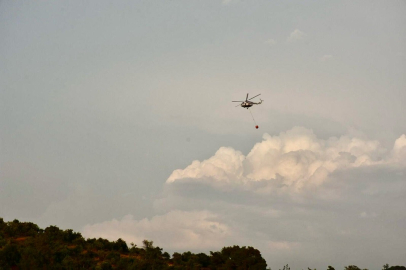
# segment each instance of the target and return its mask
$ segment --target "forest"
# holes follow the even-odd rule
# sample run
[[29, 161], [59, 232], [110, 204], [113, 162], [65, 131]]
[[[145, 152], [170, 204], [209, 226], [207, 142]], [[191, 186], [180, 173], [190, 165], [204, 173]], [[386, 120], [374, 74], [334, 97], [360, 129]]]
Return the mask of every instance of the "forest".
[[[6, 222], [0, 217], [0, 269], [124, 269], [155, 269], [195, 269], [203, 270], [226, 269], [241, 270], [245, 269], [262, 270], [269, 269], [266, 262], [262, 257], [260, 251], [252, 247], [231, 246], [222, 248], [221, 251], [210, 251], [209, 255], [202, 253], [195, 254], [189, 251], [181, 253], [176, 252], [171, 255], [160, 247], [154, 246], [153, 241], [144, 240], [141, 248], [131, 242], [130, 248], [123, 239], [112, 241], [100, 238], [85, 239], [81, 234], [70, 229], [62, 230], [55, 226], [50, 226], [44, 229], [39, 228], [36, 224], [29, 222], [21, 222], [17, 220]], [[383, 270], [406, 270], [405, 266], [391, 266], [387, 264], [383, 266]], [[361, 268], [350, 264], [344, 270], [361, 270]], [[282, 270], [290, 270], [289, 265], [284, 265]], [[330, 265], [327, 270], [335, 270]]]

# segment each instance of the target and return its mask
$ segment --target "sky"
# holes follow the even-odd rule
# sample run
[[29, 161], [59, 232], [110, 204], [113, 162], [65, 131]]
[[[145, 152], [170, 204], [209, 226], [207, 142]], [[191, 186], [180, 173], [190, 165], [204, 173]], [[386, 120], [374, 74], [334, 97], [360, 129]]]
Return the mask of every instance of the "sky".
[[[280, 269], [287, 263], [292, 269], [325, 268], [330, 264], [337, 269], [353, 264], [362, 268], [379, 269], [385, 264], [406, 265], [406, 112], [406, 1], [245, 1], [241, 0], [173, 1], [99, 1], [82, 2], [50, 1], [0, 1], [0, 218], [34, 222], [43, 228], [52, 225], [81, 232], [84, 237], [123, 238], [140, 246], [145, 238], [170, 253], [187, 251], [208, 253], [229, 245], [252, 246], [259, 249], [271, 269]], [[255, 123], [247, 110], [237, 107], [230, 101], [244, 99], [248, 92], [251, 96], [261, 94], [262, 104], [251, 108]]]

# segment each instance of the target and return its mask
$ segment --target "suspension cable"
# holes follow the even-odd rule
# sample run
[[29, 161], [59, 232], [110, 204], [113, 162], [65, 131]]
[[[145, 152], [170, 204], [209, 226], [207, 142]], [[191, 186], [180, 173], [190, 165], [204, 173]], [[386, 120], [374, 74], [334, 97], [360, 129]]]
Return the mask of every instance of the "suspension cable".
[[249, 110], [253, 120], [256, 126], [257, 126], [257, 124], [250, 109], [249, 107], [248, 110]]

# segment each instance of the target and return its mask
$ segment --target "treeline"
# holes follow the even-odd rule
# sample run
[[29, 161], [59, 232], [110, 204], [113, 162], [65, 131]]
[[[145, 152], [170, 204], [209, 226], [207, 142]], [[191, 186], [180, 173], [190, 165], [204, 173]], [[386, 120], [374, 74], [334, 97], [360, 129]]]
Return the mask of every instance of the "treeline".
[[[267, 265], [260, 252], [252, 247], [239, 246], [225, 247], [220, 251], [212, 252], [208, 255], [204, 253], [195, 254], [190, 252], [179, 253], [175, 252], [172, 256], [158, 247], [154, 246], [152, 241], [144, 240], [142, 247], [138, 247], [132, 243], [130, 248], [124, 240], [111, 241], [100, 238], [84, 239], [81, 234], [70, 230], [62, 230], [55, 226], [50, 226], [41, 230], [36, 224], [29, 222], [20, 222], [16, 220], [7, 223], [0, 217], [0, 270], [17, 269], [136, 269], [145, 270], [149, 269], [162, 270], [168, 269], [213, 270], [242, 270], [246, 269], [265, 270]], [[405, 266], [390, 266], [386, 263], [381, 270], [406, 270]], [[354, 265], [348, 265], [343, 270], [366, 270]], [[289, 265], [285, 265], [282, 270], [290, 270]], [[331, 265], [327, 270], [335, 270]], [[309, 268], [306, 270], [317, 270]]]
[[138, 269], [208, 269], [255, 269], [262, 270], [266, 269], [266, 262], [262, 257], [260, 252], [252, 247], [239, 246], [225, 247], [220, 251], [212, 252], [208, 255], [203, 253], [196, 254], [189, 252], [180, 253], [176, 252], [171, 256], [160, 248], [154, 246], [152, 241], [143, 240], [143, 247], [138, 247], [132, 243], [130, 247], [121, 238], [116, 241], [110, 241], [100, 238], [84, 239], [81, 234], [70, 230], [62, 230], [55, 226], [51, 226], [41, 230], [36, 224], [29, 222], [20, 222], [16, 220], [7, 223], [0, 217], [0, 269]]

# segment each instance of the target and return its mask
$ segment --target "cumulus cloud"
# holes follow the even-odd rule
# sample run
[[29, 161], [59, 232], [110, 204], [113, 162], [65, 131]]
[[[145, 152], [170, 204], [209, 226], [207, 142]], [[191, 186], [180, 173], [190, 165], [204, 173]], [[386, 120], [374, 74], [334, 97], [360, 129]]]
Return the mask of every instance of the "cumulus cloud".
[[221, 248], [225, 241], [232, 233], [230, 228], [226, 225], [217, 220], [217, 215], [207, 211], [181, 211], [175, 210], [162, 215], [156, 216], [150, 219], [135, 220], [132, 215], [128, 215], [119, 220], [115, 219], [101, 223], [85, 226], [82, 231], [83, 235], [90, 238], [96, 238], [101, 237], [112, 240], [116, 240], [120, 238], [124, 239], [128, 242], [140, 243], [145, 239], [152, 240], [159, 246], [163, 246], [170, 249], [179, 250], [191, 249], [198, 247], [201, 249], [215, 249]]
[[289, 36], [287, 40], [289, 42], [293, 42], [303, 39], [306, 35], [306, 34], [298, 29], [295, 29]]
[[395, 163], [396, 161], [403, 164], [406, 164], [406, 135], [404, 134], [396, 140], [393, 148], [392, 153]]
[[[312, 130], [300, 127], [296, 127], [286, 132], [282, 132], [278, 135], [272, 136], [268, 134], [263, 134], [263, 141], [256, 144], [246, 157], [240, 152], [230, 148], [221, 147], [214, 156], [204, 161], [194, 161], [188, 167], [174, 171], [167, 180], [168, 184], [181, 180], [205, 182], [218, 185], [222, 184], [239, 185], [266, 180], [280, 183], [297, 191], [307, 186], [319, 185], [328, 179], [329, 174], [337, 170], [386, 163], [389, 155], [378, 141], [348, 136], [333, 137], [326, 140], [318, 139]], [[403, 156], [403, 145], [406, 140], [401, 137], [396, 142], [393, 155], [399, 157]]]
[[242, 163], [245, 157], [242, 153], [231, 148], [221, 147], [215, 154], [214, 156], [202, 162], [196, 160], [184, 170], [180, 169], [176, 170], [171, 174], [167, 180], [167, 183], [170, 183], [180, 179], [190, 178], [195, 179], [209, 179], [213, 180], [217, 182], [228, 182], [238, 179], [242, 177], [243, 169]]

